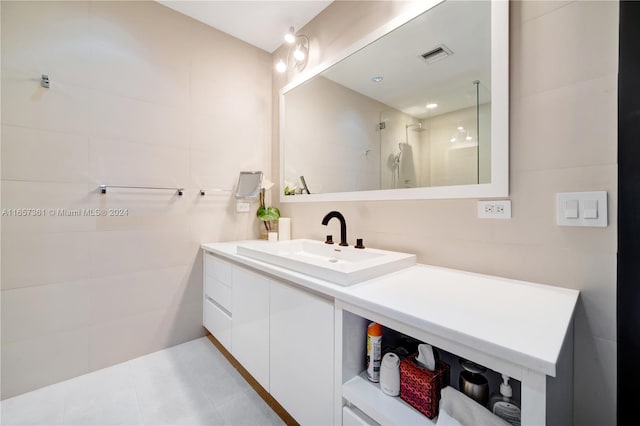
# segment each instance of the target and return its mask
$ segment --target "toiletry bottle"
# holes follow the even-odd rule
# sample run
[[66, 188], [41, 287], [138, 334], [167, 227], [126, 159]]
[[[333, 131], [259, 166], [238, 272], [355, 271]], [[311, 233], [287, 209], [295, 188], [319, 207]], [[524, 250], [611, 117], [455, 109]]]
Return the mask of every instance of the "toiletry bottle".
[[373, 382], [379, 382], [380, 378], [381, 352], [382, 328], [379, 324], [373, 322], [369, 324], [367, 331], [367, 352], [366, 356], [367, 366], [367, 375], [369, 380]]
[[503, 382], [500, 386], [500, 392], [493, 395], [490, 399], [488, 406], [489, 410], [502, 419], [515, 426], [520, 426], [521, 412], [520, 408], [512, 398], [512, 389], [509, 383], [509, 376], [502, 374]]

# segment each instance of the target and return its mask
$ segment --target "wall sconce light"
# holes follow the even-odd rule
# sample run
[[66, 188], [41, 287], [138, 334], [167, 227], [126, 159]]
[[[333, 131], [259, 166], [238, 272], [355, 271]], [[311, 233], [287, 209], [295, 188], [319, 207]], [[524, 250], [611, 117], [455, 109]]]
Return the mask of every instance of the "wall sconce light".
[[286, 60], [280, 58], [276, 64], [275, 68], [277, 72], [282, 73], [289, 69], [296, 69], [297, 71], [301, 71], [307, 66], [309, 51], [309, 38], [305, 35], [295, 35], [294, 27], [290, 27], [288, 32], [284, 36], [285, 41], [290, 45], [287, 55]]
[[462, 126], [458, 126], [450, 141], [452, 143], [459, 141], [465, 141], [470, 144], [473, 139], [471, 133]]

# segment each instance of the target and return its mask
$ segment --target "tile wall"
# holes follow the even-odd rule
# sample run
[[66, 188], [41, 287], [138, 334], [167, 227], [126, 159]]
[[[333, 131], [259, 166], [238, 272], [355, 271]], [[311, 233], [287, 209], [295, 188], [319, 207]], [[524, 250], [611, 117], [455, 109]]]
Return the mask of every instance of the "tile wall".
[[[257, 236], [257, 222], [252, 214], [235, 214], [231, 192], [199, 197], [198, 189], [233, 188], [240, 170], [269, 170], [271, 143], [271, 55], [151, 1], [131, 2], [1, 1], [1, 73], [2, 209], [45, 209], [45, 216], [2, 216], [2, 399], [202, 336], [202, 268], [198, 246], [204, 242], [244, 239]], [[182, 198], [170, 191], [115, 190], [99, 195], [98, 184], [120, 185], [184, 186]], [[125, 209], [125, 216], [62, 216], [57, 210], [93, 209]], [[52, 86], [46, 90], [39, 85], [40, 74], [49, 74]]]

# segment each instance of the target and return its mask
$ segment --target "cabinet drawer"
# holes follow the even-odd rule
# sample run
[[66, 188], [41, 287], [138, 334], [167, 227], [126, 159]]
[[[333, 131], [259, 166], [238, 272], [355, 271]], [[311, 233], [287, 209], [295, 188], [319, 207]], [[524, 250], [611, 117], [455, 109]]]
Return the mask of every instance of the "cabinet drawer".
[[216, 339], [228, 350], [231, 351], [231, 335], [232, 319], [209, 299], [206, 299], [204, 303], [204, 327], [211, 332]]
[[218, 304], [228, 311], [228, 312], [232, 312], [231, 305], [232, 307], [232, 294], [231, 287], [214, 278], [210, 276], [205, 276], [205, 298], [208, 297], [214, 300]]
[[356, 408], [355, 407], [351, 408], [347, 406], [343, 406], [343, 419], [342, 426], [375, 426], [379, 425], [379, 424]]
[[227, 286], [231, 286], [232, 282], [232, 266], [231, 264], [216, 257], [210, 254], [206, 253], [205, 256], [205, 275], [211, 277], [220, 282], [227, 285]]

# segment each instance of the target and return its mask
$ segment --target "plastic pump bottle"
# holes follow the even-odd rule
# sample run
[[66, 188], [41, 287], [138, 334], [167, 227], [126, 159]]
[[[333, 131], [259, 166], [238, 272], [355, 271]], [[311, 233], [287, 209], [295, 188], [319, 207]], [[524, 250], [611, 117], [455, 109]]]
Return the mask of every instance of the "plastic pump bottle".
[[488, 406], [489, 410], [502, 419], [515, 426], [520, 426], [521, 416], [521, 409], [512, 398], [512, 389], [509, 383], [510, 377], [502, 373], [503, 382], [500, 386], [500, 394], [494, 394], [491, 398]]

